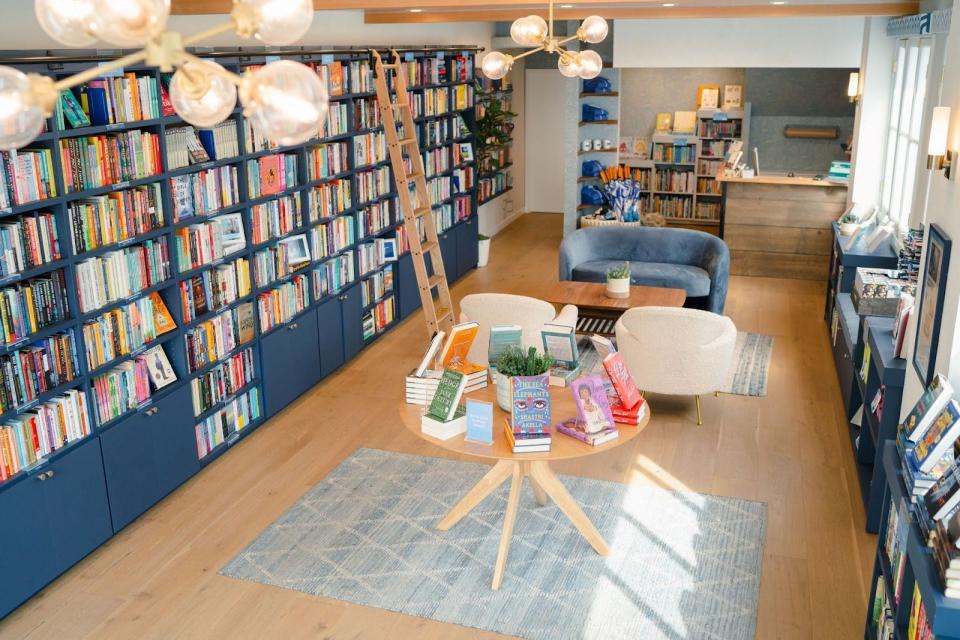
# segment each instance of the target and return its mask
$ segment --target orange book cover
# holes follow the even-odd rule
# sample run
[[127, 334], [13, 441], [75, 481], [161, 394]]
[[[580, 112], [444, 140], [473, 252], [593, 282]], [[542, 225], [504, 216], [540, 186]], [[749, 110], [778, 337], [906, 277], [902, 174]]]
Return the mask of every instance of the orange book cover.
[[468, 354], [479, 330], [479, 325], [475, 322], [466, 322], [453, 327], [441, 352], [441, 363], [444, 368], [449, 367], [457, 368], [464, 373], [471, 373], [482, 368], [467, 370], [475, 366], [467, 361]]
[[148, 295], [154, 307], [154, 317], [155, 331], [158, 336], [168, 332], [176, 328], [175, 323], [169, 311], [163, 301], [158, 292], [153, 292]]
[[343, 67], [339, 61], [335, 61], [329, 65], [329, 77], [330, 95], [337, 96], [344, 94]]
[[278, 155], [273, 155], [260, 158], [260, 167], [261, 195], [270, 195], [278, 193], [282, 191], [282, 171], [281, 164], [282, 158]]

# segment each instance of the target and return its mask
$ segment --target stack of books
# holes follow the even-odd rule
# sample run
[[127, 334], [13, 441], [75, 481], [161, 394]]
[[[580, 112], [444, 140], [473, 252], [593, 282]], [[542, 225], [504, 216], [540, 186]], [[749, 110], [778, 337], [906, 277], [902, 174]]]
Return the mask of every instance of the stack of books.
[[952, 446], [960, 432], [956, 402], [952, 400], [953, 388], [944, 376], [938, 374], [928, 387], [899, 427], [896, 441], [906, 486], [914, 503], [925, 494], [954, 462]]
[[549, 452], [552, 444], [552, 431], [550, 426], [551, 414], [551, 401], [549, 389], [549, 382], [546, 376], [514, 376], [510, 378], [511, 390], [511, 414], [509, 419], [505, 419], [505, 433], [514, 453], [528, 453]]
[[479, 325], [475, 322], [467, 322], [455, 325], [452, 329], [440, 354], [440, 364], [445, 369], [452, 369], [466, 375], [466, 393], [468, 393], [487, 387], [488, 371], [487, 367], [468, 361], [468, 355], [479, 330]]
[[448, 368], [441, 375], [435, 392], [426, 413], [422, 416], [421, 425], [422, 432], [432, 437], [445, 440], [466, 432], [466, 412], [460, 402], [466, 386], [466, 375]]
[[828, 173], [828, 180], [835, 182], [848, 182], [850, 176], [851, 164], [850, 162], [836, 161], [832, 161]]

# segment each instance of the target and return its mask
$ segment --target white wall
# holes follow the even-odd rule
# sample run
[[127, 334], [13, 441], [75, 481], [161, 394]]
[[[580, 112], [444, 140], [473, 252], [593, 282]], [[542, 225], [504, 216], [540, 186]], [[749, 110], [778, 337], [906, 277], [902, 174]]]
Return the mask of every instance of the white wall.
[[[937, 223], [952, 241], [952, 254], [947, 272], [946, 291], [935, 368], [946, 375], [955, 388], [960, 389], [960, 332], [958, 328], [958, 307], [960, 303], [960, 216], [957, 212], [960, 205], [960, 182], [956, 177], [948, 181], [939, 172], [931, 175], [926, 212], [926, 224]], [[955, 30], [946, 36], [946, 54], [939, 104], [952, 107], [952, 117], [948, 149], [960, 150], [960, 30]], [[912, 344], [916, 334], [915, 318], [908, 330], [907, 369], [901, 411], [901, 417], [909, 411], [922, 392], [922, 383], [912, 364]], [[960, 0], [953, 4], [953, 10], [960, 12]], [[921, 272], [920, 283], [925, 275]]]
[[781, 18], [660, 20], [616, 20], [614, 50], [614, 67], [859, 67], [864, 18], [860, 17], [818, 17], [814, 18]]
[[[317, 11], [309, 31], [298, 45], [353, 45], [376, 44], [407, 45], [474, 45], [489, 47], [493, 32], [493, 22], [434, 24], [364, 24], [362, 11]], [[10, 50], [25, 49], [64, 48], [41, 31], [34, 14], [34, 0], [1, 0], [0, 5], [0, 48]], [[196, 16], [172, 16], [169, 22], [169, 29], [189, 34], [195, 33], [220, 23], [227, 18], [223, 15], [200, 15]], [[259, 41], [242, 39], [231, 33], [206, 41], [202, 44], [213, 46], [262, 45]]]
[[525, 80], [526, 99], [525, 104], [526, 152], [525, 175], [526, 193], [525, 210], [533, 212], [564, 212], [564, 164], [565, 152], [564, 143], [566, 126], [563, 106], [565, 102], [566, 85], [570, 81], [554, 69], [531, 69], [527, 68]]

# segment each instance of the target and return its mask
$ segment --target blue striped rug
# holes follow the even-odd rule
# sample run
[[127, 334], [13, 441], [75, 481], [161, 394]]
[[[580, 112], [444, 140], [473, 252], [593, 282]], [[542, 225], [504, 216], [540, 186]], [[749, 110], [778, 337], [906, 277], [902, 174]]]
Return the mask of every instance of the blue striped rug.
[[606, 558], [597, 555], [552, 503], [540, 508], [525, 485], [503, 584], [499, 592], [490, 590], [509, 482], [446, 533], [433, 528], [446, 512], [490, 468], [485, 465], [360, 448], [297, 502], [220, 571], [224, 575], [417, 616], [534, 640], [611, 640], [750, 639], [754, 638], [766, 516], [765, 503], [565, 476], [561, 479], [608, 542], [612, 553]]

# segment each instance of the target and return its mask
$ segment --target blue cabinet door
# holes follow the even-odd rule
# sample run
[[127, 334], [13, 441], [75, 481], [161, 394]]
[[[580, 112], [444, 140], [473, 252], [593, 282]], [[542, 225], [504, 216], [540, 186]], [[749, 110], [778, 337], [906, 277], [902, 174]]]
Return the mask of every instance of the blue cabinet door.
[[457, 228], [452, 228], [440, 235], [439, 240], [446, 276], [449, 283], [454, 282], [459, 276], [458, 270], [457, 237]]
[[200, 470], [200, 466], [197, 450], [195, 424], [190, 386], [185, 385], [158, 402], [142, 414], [142, 419], [148, 422], [147, 427], [151, 435], [157, 478], [158, 491], [162, 497], [169, 493]]
[[4, 488], [0, 495], [0, 510], [4, 523], [0, 528], [0, 583], [0, 620], [56, 576], [54, 557], [51, 553], [52, 543], [51, 532], [44, 505], [43, 481], [35, 474]]
[[113, 531], [118, 532], [159, 500], [164, 494], [160, 489], [153, 441], [156, 436], [145, 413], [136, 413], [100, 434], [103, 456], [103, 465], [109, 497]]
[[341, 303], [343, 323], [342, 336], [343, 334], [344, 358], [348, 361], [358, 354], [363, 347], [362, 328], [362, 300], [359, 285], [353, 285], [340, 294], [339, 298]]
[[344, 363], [343, 317], [341, 302], [336, 296], [317, 307], [317, 320], [321, 377], [326, 377]]
[[293, 322], [279, 328], [261, 340], [262, 369], [264, 384], [264, 392], [267, 416], [274, 415], [321, 379], [321, 370], [318, 337], [317, 317], [315, 313], [309, 312], [297, 317]]
[[479, 248], [478, 245], [478, 224], [475, 216], [468, 219], [457, 227], [457, 257], [458, 265], [457, 278], [459, 278], [477, 266]]
[[396, 278], [398, 290], [398, 299], [400, 319], [404, 319], [417, 310], [421, 305], [419, 289], [413, 264], [412, 256], [408, 253], [398, 260]]
[[46, 472], [49, 477], [43, 482], [47, 516], [53, 541], [52, 547], [56, 563], [54, 572], [58, 575], [80, 560], [109, 538], [113, 532], [99, 438], [94, 437], [49, 464]]

